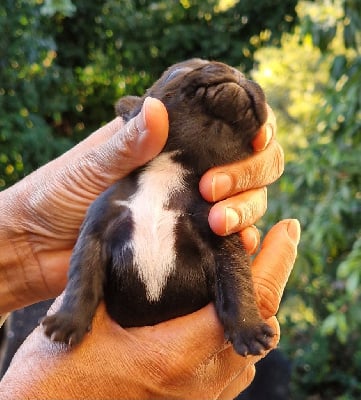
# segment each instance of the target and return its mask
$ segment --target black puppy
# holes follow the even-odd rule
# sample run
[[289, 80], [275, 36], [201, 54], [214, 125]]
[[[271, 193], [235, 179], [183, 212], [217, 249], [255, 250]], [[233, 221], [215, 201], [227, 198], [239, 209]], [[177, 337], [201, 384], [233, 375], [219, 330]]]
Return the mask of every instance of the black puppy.
[[[201, 176], [209, 168], [242, 159], [252, 153], [252, 139], [266, 119], [265, 96], [258, 85], [248, 80], [237, 70], [222, 63], [193, 59], [175, 65], [168, 69], [145, 94], [159, 99], [164, 103], [168, 112], [170, 127], [168, 140], [160, 155], [105, 191], [89, 208], [71, 259], [69, 278], [62, 305], [56, 313], [45, 318], [43, 324], [46, 333], [52, 340], [73, 344], [78, 343], [89, 329], [98, 303], [104, 298], [109, 315], [123, 327], [150, 325], [195, 311], [213, 301], [224, 328], [226, 339], [232, 342], [237, 352], [242, 355], [259, 354], [270, 347], [273, 331], [260, 317], [255, 300], [248, 257], [237, 235], [222, 237], [213, 234], [208, 223], [208, 215], [211, 205], [202, 199], [198, 187]], [[126, 121], [138, 114], [145, 97], [123, 97], [116, 106], [116, 110]]]

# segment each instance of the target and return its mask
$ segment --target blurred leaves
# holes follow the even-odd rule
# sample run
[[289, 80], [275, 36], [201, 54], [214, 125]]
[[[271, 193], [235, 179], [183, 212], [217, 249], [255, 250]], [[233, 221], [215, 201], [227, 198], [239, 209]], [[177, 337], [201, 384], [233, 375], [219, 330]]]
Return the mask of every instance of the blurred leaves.
[[44, 0], [44, 4], [40, 7], [40, 12], [42, 15], [51, 17], [58, 13], [66, 17], [71, 17], [76, 11], [76, 7], [72, 4], [71, 0]]
[[254, 50], [268, 41], [277, 44], [282, 32], [291, 28], [294, 23], [296, 0], [270, 2], [265, 0], [259, 2], [226, 0], [191, 1], [107, 0], [3, 0], [0, 5], [0, 137], [0, 189], [12, 184], [42, 164], [61, 153], [114, 116], [113, 105], [118, 97], [128, 93], [142, 94], [166, 67], [177, 61], [196, 56], [208, 58], [216, 58], [246, 69], [252, 68]]

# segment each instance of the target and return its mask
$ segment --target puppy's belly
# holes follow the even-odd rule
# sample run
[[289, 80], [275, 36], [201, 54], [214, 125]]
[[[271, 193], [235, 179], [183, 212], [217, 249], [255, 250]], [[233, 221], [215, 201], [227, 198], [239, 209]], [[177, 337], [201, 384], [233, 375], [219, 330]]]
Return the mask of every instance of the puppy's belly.
[[[163, 153], [150, 163], [140, 176], [138, 182], [138, 190], [127, 200], [113, 200], [122, 210], [125, 206], [132, 214], [133, 228], [130, 241], [117, 243], [112, 252], [112, 264], [108, 270], [105, 298], [109, 314], [122, 326], [136, 326], [153, 324], [167, 319], [194, 311], [209, 302], [209, 295], [205, 277], [202, 271], [202, 261], [201, 256], [192, 243], [192, 232], [189, 233], [190, 249], [197, 256], [188, 257], [188, 247], [180, 255], [177, 246], [176, 232], [177, 226], [184, 217], [181, 210], [174, 210], [169, 207], [169, 201], [172, 196], [186, 191], [183, 179], [186, 173], [183, 167], [171, 160], [171, 154]], [[184, 193], [186, 203], [189, 196]]]
[[191, 313], [201, 308], [214, 299], [210, 297], [210, 292], [205, 279], [198, 274], [192, 274], [188, 278], [183, 275], [181, 269], [174, 268], [174, 270], [168, 277], [163, 287], [159, 299], [155, 301], [149, 301], [146, 294], [146, 287], [139, 277], [138, 273], [128, 273], [118, 281], [113, 279], [108, 281], [105, 293], [105, 301], [108, 312], [112, 319], [118, 323], [121, 327], [130, 327], [152, 325], [177, 317]]

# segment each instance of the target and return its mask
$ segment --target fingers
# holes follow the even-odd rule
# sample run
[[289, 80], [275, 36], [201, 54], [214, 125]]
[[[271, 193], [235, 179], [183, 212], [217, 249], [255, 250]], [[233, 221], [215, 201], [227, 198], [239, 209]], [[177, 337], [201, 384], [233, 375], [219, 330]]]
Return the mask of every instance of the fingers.
[[212, 168], [204, 174], [200, 182], [199, 188], [201, 193], [206, 200], [213, 202], [221, 200], [243, 191], [251, 189], [265, 186], [273, 182], [282, 174], [284, 167], [284, 157], [282, 148], [274, 139], [276, 128], [276, 119], [272, 109], [267, 103], [267, 121], [260, 129], [256, 137], [253, 142], [253, 147], [256, 153], [252, 156], [244, 160], [224, 166]]
[[[24, 198], [21, 203], [21, 210], [29, 210], [29, 214], [34, 214], [34, 204], [37, 208], [36, 212], [44, 215], [39, 220], [46, 223], [47, 233], [59, 236], [55, 229], [59, 230], [63, 239], [65, 234], [69, 234], [69, 240], [73, 240], [86, 210], [91, 202], [102, 192], [115, 182], [129, 173], [135, 168], [145, 163], [160, 152], [166, 141], [168, 133], [168, 116], [164, 105], [158, 99], [148, 98], [144, 103], [142, 110], [136, 117], [124, 125], [121, 119], [117, 118], [94, 133], [89, 137], [63, 155], [45, 165], [21, 181], [13, 190]], [[32, 215], [24, 215], [24, 221], [33, 220]]]
[[266, 123], [262, 126], [252, 144], [255, 151], [261, 151], [265, 149], [270, 142], [276, 131], [276, 118], [274, 113], [270, 106], [267, 103], [267, 112], [268, 114]]
[[153, 98], [146, 98], [144, 104], [140, 113], [131, 120], [107, 141], [98, 147], [93, 149], [83, 156], [90, 160], [92, 173], [95, 174], [95, 178], [101, 176], [102, 180], [106, 181], [108, 185], [118, 179], [126, 175], [137, 167], [143, 165], [158, 154], [163, 147], [166, 141], [168, 133], [168, 119], [167, 112], [164, 105], [158, 100]]
[[[165, 107], [159, 100], [152, 98], [147, 98], [140, 113], [126, 124], [120, 118], [116, 118], [112, 121], [95, 132], [86, 139], [60, 157], [39, 169], [33, 177], [35, 186], [40, 178], [46, 181], [48, 186], [54, 185], [53, 193], [64, 192], [64, 202], [70, 202], [74, 205], [74, 195], [77, 195], [77, 205], [81, 202], [86, 206], [100, 193], [116, 181], [120, 179], [137, 167], [145, 163], [157, 155], [162, 149], [167, 139], [168, 131], [168, 116]], [[67, 198], [68, 192], [72, 193], [72, 199]], [[48, 196], [49, 189], [46, 194]]]
[[284, 156], [282, 148], [277, 141], [273, 140], [264, 151], [260, 151], [249, 157], [236, 163], [210, 169], [202, 176], [199, 188], [202, 195], [206, 200], [211, 202], [218, 201], [244, 191], [251, 189], [263, 187], [272, 183], [281, 176], [284, 169]]
[[243, 244], [248, 254], [253, 255], [256, 251], [258, 248], [260, 241], [260, 234], [257, 228], [253, 225], [247, 227], [240, 231], [240, 235], [241, 241]]
[[[236, 353], [231, 345], [225, 343], [223, 328], [219, 322], [213, 306], [209, 305], [195, 313], [178, 318], [150, 327], [126, 329], [130, 334], [138, 337], [138, 343], [143, 343], [143, 358], [148, 353], [149, 343], [151, 343], [152, 354], [164, 355], [164, 359], [158, 357], [157, 364], [157, 370], [161, 377], [161, 385], [167, 392], [171, 392], [174, 385], [188, 379], [188, 385], [193, 388], [192, 392], [196, 398], [214, 398], [214, 394], [219, 395], [224, 392], [224, 388], [231, 384], [233, 386], [220, 398], [233, 398], [228, 395], [236, 390], [246, 388], [251, 378], [247, 368], [255, 363], [265, 355], [243, 357]], [[272, 348], [276, 348], [279, 338], [279, 325], [276, 318], [272, 317], [267, 322], [276, 332]], [[185, 354], [192, 355], [185, 358]]]
[[[218, 202], [211, 208], [208, 219], [211, 228], [217, 235], [226, 235], [239, 231], [256, 222], [265, 213], [267, 206], [267, 193], [265, 187], [279, 178], [284, 169], [284, 156], [282, 148], [273, 138], [276, 127], [276, 120], [272, 109], [268, 106], [268, 117], [266, 122], [261, 128], [253, 144], [256, 153], [252, 156], [238, 162], [219, 167], [212, 168], [205, 173], [200, 180], [199, 189], [203, 197], [209, 202]], [[251, 253], [255, 250], [257, 238], [253, 232], [249, 231], [242, 236], [247, 250]]]
[[255, 259], [252, 265], [252, 272], [258, 304], [262, 315], [265, 319], [276, 314], [280, 303], [283, 292], [294, 263], [297, 253], [297, 248], [300, 238], [300, 225], [298, 221], [293, 219], [289, 219], [280, 222], [273, 227], [266, 236], [262, 245], [261, 250]]
[[227, 235], [231, 233], [236, 232], [256, 222], [259, 218], [263, 216], [267, 208], [267, 192], [266, 188], [261, 188], [259, 189], [249, 190], [238, 195], [224, 200], [215, 204], [211, 209], [208, 218], [211, 229], [218, 235]]

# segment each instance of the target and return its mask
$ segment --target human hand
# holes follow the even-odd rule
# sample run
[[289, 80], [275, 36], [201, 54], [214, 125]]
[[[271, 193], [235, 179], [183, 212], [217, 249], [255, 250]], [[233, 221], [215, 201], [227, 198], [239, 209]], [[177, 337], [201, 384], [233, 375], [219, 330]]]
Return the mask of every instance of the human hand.
[[164, 145], [168, 135], [168, 117], [164, 105], [156, 99], [147, 99], [141, 114], [125, 125], [121, 118], [117, 118], [94, 133], [82, 142], [60, 157], [45, 165], [10, 188], [0, 193], [0, 314], [38, 301], [57, 296], [65, 287], [70, 256], [87, 209], [93, 200], [110, 185], [158, 154]]
[[[92, 330], [77, 347], [71, 348], [52, 342], [46, 338], [41, 329], [37, 328], [20, 348], [0, 385], [1, 398], [14, 400], [27, 398], [88, 399], [126, 398], [139, 399], [153, 398], [176, 399], [192, 398], [201, 399], [232, 399], [249, 385], [255, 373], [254, 365], [262, 356], [239, 357], [230, 344], [224, 343], [224, 333], [212, 304], [192, 314], [149, 327], [123, 329], [109, 318], [102, 303], [98, 308], [93, 324]], [[279, 326], [275, 316], [289, 275], [295, 260], [300, 233], [299, 223], [295, 220], [285, 220], [274, 226], [266, 236], [260, 251], [251, 266], [257, 301], [262, 316], [276, 333], [273, 345], [276, 348], [279, 337]]]
[[284, 157], [282, 148], [275, 139], [276, 125], [275, 115], [268, 105], [268, 117], [266, 122], [261, 128], [253, 143], [255, 153], [251, 156], [235, 163], [213, 168], [206, 172], [200, 182], [200, 191], [205, 199], [212, 202], [217, 202], [212, 208], [209, 215], [209, 223], [214, 232], [220, 235], [225, 235], [236, 232], [241, 231], [243, 240], [252, 242], [255, 248], [259, 240], [257, 231], [252, 225], [265, 213], [267, 206], [267, 191], [266, 187], [280, 177], [284, 169]]

